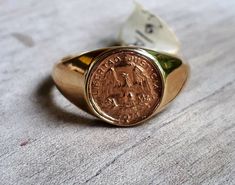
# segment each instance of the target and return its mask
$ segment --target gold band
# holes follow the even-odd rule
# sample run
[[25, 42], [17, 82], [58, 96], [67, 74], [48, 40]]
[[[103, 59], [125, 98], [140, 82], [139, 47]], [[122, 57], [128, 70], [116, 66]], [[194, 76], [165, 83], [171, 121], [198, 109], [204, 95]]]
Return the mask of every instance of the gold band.
[[[175, 98], [182, 88], [186, 80], [188, 75], [189, 69], [188, 65], [183, 63], [181, 59], [180, 59], [175, 56], [164, 53], [160, 53], [152, 50], [142, 48], [132, 47], [114, 47], [110, 48], [106, 48], [93, 51], [82, 54], [78, 56], [71, 57], [63, 59], [60, 63], [55, 66], [52, 75], [54, 81], [56, 85], [63, 95], [74, 104], [87, 112], [99, 117], [108, 122], [112, 124], [124, 126], [136, 125], [154, 115], [160, 111], [170, 102]], [[128, 124], [129, 123], [123, 124], [107, 119], [98, 113], [92, 105], [87, 90], [88, 76], [91, 71], [93, 65], [98, 61], [100, 57], [108, 53], [113, 52], [118, 50], [125, 50], [137, 52], [144, 56], [152, 59], [159, 69], [161, 73], [162, 81], [164, 89], [159, 106], [155, 109], [153, 113], [145, 119], [134, 123]]]

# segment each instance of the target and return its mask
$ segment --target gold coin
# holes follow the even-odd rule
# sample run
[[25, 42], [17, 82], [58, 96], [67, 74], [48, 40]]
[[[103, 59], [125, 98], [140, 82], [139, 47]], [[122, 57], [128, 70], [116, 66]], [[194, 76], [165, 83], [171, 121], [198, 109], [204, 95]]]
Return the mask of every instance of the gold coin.
[[91, 72], [88, 78], [88, 92], [93, 108], [97, 111], [98, 115], [112, 122], [117, 125], [126, 126], [134, 125], [150, 116], [158, 106], [161, 100], [163, 92], [162, 79], [158, 68], [151, 59], [137, 52], [125, 50], [120, 50], [107, 54], [104, 56], [92, 67]]

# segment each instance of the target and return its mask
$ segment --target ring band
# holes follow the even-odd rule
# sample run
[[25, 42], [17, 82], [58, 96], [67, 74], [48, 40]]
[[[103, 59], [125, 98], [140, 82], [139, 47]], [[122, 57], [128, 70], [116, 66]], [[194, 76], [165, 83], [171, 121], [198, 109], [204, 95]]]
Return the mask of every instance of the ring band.
[[189, 70], [189, 66], [175, 55], [160, 51], [160, 52], [153, 50], [140, 47], [128, 46], [116, 46], [92, 51], [75, 56], [65, 58], [55, 66], [52, 75], [54, 81], [57, 87], [64, 96], [74, 104], [85, 111], [94, 115], [111, 124], [122, 126], [131, 126], [139, 124], [161, 111], [170, 102], [176, 97], [186, 82]]
[[138, 124], [154, 115], [163, 109], [169, 102], [175, 98], [182, 88], [187, 78], [188, 70], [188, 65], [184, 64], [181, 59], [171, 55], [142, 48], [132, 47], [115, 47], [92, 51], [75, 57], [65, 59], [54, 67], [53, 74], [53, 79], [57, 87], [66, 98], [79, 107], [109, 123], [121, 126], [129, 126]]

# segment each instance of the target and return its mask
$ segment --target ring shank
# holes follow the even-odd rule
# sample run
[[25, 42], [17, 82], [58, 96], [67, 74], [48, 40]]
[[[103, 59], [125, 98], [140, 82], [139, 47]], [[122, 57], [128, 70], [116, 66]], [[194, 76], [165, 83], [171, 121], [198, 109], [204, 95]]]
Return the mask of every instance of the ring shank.
[[[57, 87], [64, 96], [74, 104], [83, 110], [89, 113], [94, 114], [93, 110], [91, 108], [88, 103], [86, 92], [86, 88], [87, 74], [89, 71], [90, 66], [96, 57], [103, 53], [109, 52], [110, 48], [98, 50], [82, 54], [77, 56], [64, 59], [59, 63], [55, 66], [52, 75], [54, 81]], [[154, 115], [159, 112], [178, 95], [187, 79], [189, 71], [189, 66], [176, 57], [171, 55], [163, 54], [151, 50], [141, 49], [145, 50], [146, 54], [152, 53], [150, 54], [155, 57], [157, 62], [159, 63], [162, 70], [164, 87], [164, 91], [161, 103], [160, 104], [153, 114]], [[125, 47], [115, 47], [114, 50], [118, 48], [119, 49]], [[136, 49], [138, 48], [129, 47], [128, 48]]]
[[83, 110], [87, 111], [85, 112], [90, 112], [85, 99], [85, 92], [84, 94], [85, 83], [84, 85], [85, 78], [84, 74], [81, 69], [80, 71], [75, 68], [72, 67], [72, 64], [70, 60], [67, 61], [63, 61], [59, 63], [54, 67], [52, 75], [54, 81], [57, 87], [62, 94], [69, 100], [74, 104]]

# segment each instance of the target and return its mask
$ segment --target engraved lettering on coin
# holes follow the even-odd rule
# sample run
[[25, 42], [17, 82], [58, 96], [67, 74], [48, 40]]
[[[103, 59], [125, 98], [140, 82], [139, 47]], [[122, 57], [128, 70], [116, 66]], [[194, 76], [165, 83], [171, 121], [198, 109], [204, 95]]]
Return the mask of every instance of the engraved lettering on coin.
[[151, 115], [160, 102], [162, 94], [162, 83], [160, 73], [156, 66], [154, 66], [151, 60], [133, 51], [119, 51], [119, 52], [111, 54], [102, 60], [95, 66], [93, 67], [89, 81], [88, 90], [89, 94], [96, 109], [101, 115], [109, 119], [111, 118], [117, 125], [133, 125]]

